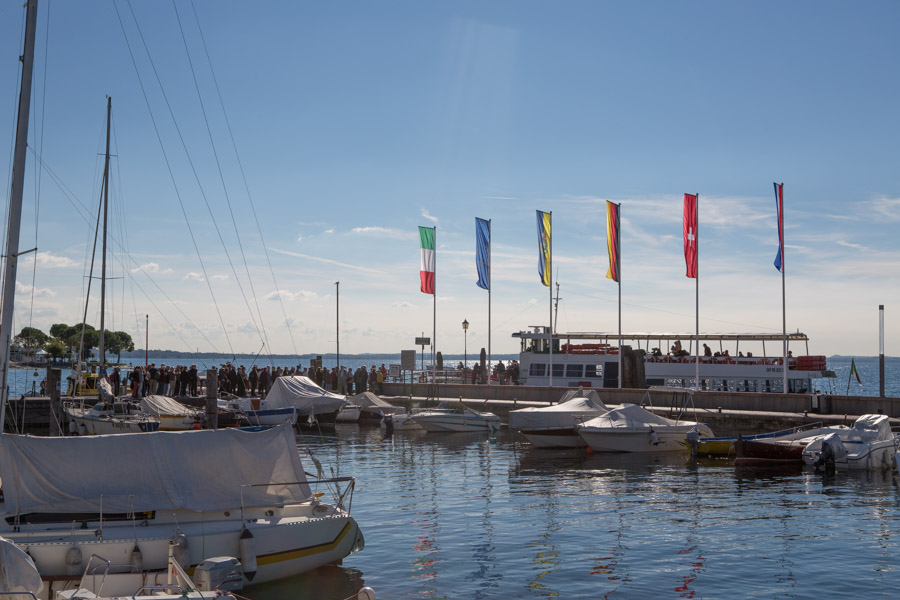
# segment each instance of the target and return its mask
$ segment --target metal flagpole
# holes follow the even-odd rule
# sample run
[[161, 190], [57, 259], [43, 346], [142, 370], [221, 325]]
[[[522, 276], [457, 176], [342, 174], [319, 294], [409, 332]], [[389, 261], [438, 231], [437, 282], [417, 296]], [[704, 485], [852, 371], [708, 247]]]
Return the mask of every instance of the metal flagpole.
[[339, 338], [340, 334], [339, 321], [339, 287], [340, 281], [335, 282], [336, 290], [336, 371], [339, 378], [341, 377], [340, 372], [340, 345]]
[[785, 270], [784, 215], [783, 190], [783, 182], [779, 188], [780, 219], [781, 239], [782, 290], [783, 326], [783, 393], [788, 393], [788, 344], [786, 332], [786, 312], [785, 289]]
[[553, 301], [552, 272], [552, 210], [549, 213], [550, 228], [548, 244], [549, 254], [549, 279], [550, 283], [549, 290], [549, 300], [550, 298], [549, 311], [549, 329], [550, 333], [549, 340], [549, 366], [550, 370], [549, 377], [549, 385], [552, 389], [553, 383]]
[[701, 381], [699, 375], [699, 366], [700, 362], [699, 347], [699, 234], [699, 194], [697, 192], [695, 206], [695, 241], [696, 261], [697, 265], [695, 281], [695, 315], [696, 337], [695, 342], [696, 350], [695, 369], [696, 390], [702, 390]]
[[[491, 300], [492, 278], [491, 266], [492, 226], [491, 228], [492, 219], [488, 219], [488, 266], [488, 306], [488, 373], [490, 373], [490, 367], [492, 359], [491, 350]], [[490, 385], [490, 377], [488, 377], [488, 385]]]
[[621, 229], [621, 203], [616, 208], [616, 221], [617, 225], [615, 234], [616, 238], [616, 261], [618, 284], [618, 385], [619, 389], [623, 389], [622, 352], [622, 328], [621, 305]]
[[434, 274], [433, 278], [434, 282], [433, 297], [433, 325], [432, 348], [432, 380], [435, 392], [435, 399], [437, 400], [439, 395], [438, 391], [436, 373], [436, 278], [436, 257], [437, 253], [436, 232], [436, 226], [433, 227], [434, 249]]

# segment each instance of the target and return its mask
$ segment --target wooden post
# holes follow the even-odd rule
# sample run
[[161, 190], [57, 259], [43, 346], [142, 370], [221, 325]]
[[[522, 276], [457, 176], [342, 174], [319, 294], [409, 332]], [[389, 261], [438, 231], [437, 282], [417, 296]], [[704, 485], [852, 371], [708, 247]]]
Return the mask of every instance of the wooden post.
[[60, 436], [64, 435], [66, 430], [64, 426], [60, 402], [60, 397], [61, 369], [53, 368], [48, 367], [46, 377], [50, 408], [49, 431], [49, 436]]
[[206, 406], [207, 428], [214, 429], [218, 429], [218, 409], [217, 405], [218, 387], [218, 380], [217, 369], [214, 367], [207, 370], [206, 381]]

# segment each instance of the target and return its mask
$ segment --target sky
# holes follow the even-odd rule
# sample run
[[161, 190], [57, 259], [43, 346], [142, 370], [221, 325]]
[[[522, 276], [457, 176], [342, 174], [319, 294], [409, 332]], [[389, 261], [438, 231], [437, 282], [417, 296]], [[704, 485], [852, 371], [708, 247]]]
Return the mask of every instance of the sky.
[[[621, 202], [622, 326], [624, 332], [694, 332], [696, 280], [685, 278], [682, 232], [683, 193], [699, 193], [699, 315], [701, 332], [781, 333], [782, 277], [772, 264], [778, 244], [773, 182], [784, 182], [786, 329], [808, 334], [810, 354], [878, 355], [878, 305], [885, 304], [885, 353], [900, 355], [900, 242], [896, 233], [900, 220], [900, 48], [895, 33], [900, 7], [896, 2], [476, 2], [120, 1], [41, 2], [20, 249], [39, 248], [19, 260], [14, 329], [81, 322], [102, 176], [107, 95], [113, 98], [107, 327], [130, 332], [139, 347], [214, 352], [327, 353], [382, 353], [413, 349], [415, 336], [431, 336], [435, 313], [437, 351], [472, 355], [488, 345], [488, 293], [475, 285], [475, 216], [492, 220], [491, 348], [495, 354], [519, 351], [511, 333], [550, 319], [550, 290], [539, 282], [535, 209], [553, 212], [553, 292], [559, 283], [558, 331], [617, 331], [618, 289], [607, 272], [605, 201]], [[7, 205], [24, 24], [22, 1], [0, 0], [0, 153], [7, 167]], [[419, 291], [419, 226], [436, 226], [437, 302]], [[97, 281], [88, 304], [88, 322], [99, 325]]]

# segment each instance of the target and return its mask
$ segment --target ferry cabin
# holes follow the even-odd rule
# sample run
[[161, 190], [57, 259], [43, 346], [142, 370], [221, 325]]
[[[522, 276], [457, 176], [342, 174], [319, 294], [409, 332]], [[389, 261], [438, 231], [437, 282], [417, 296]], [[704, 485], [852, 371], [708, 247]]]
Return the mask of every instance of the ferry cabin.
[[[645, 386], [692, 387], [707, 390], [742, 392], [783, 392], [783, 375], [782, 336], [778, 334], [703, 334], [699, 335], [700, 353], [700, 386], [696, 386], [695, 335], [683, 333], [622, 333], [623, 345], [644, 351]], [[553, 387], [618, 387], [618, 334], [604, 332], [553, 333], [552, 382]], [[520, 381], [526, 385], [550, 386], [551, 357], [549, 347], [549, 327], [531, 325], [530, 330], [513, 333], [521, 341], [520, 358]], [[815, 390], [814, 380], [835, 375], [827, 369], [825, 357], [808, 355], [808, 336], [798, 332], [788, 334], [788, 392], [806, 394]], [[802, 347], [804, 354], [795, 357], [794, 350]], [[711, 356], [704, 356], [705, 347], [709, 347]]]

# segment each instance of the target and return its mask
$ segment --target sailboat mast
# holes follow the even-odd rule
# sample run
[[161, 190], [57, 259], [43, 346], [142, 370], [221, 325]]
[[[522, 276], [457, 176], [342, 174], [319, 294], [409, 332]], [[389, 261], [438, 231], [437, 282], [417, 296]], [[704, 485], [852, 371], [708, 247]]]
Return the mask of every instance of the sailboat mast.
[[29, 119], [30, 111], [37, 10], [38, 0], [29, 0], [27, 4], [26, 23], [22, 61], [22, 72], [14, 156], [7, 234], [6, 261], [3, 278], [2, 310], [0, 310], [0, 434], [5, 423], [5, 413], [8, 396], [9, 355], [12, 338], [12, 326], [21, 222], [22, 204]]
[[101, 287], [100, 312], [99, 353], [99, 372], [102, 376], [105, 366], [105, 299], [107, 264], [107, 234], [108, 212], [109, 180], [110, 144], [111, 102], [111, 97], [107, 97], [107, 123], [105, 160], [103, 184], [104, 191], [103, 204], [103, 227], [102, 250]]

